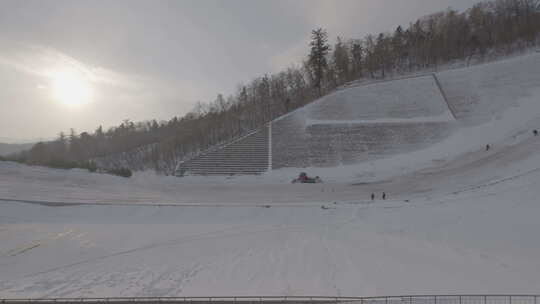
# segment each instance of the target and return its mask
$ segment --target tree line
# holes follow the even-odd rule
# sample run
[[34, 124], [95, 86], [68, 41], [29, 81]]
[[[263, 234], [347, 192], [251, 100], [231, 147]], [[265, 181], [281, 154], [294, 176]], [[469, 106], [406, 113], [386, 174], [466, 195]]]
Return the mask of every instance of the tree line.
[[277, 73], [257, 77], [245, 84], [239, 85], [234, 93], [226, 97], [219, 93], [213, 101], [207, 103], [197, 102], [193, 110], [181, 117], [174, 117], [167, 121], [157, 121], [133, 122], [126, 119], [118, 126], [104, 130], [100, 126], [93, 132], [78, 133], [72, 129], [69, 134], [61, 133], [55, 141], [38, 143], [31, 149], [11, 158], [25, 163], [43, 165], [66, 162], [81, 164], [104, 157], [123, 157], [130, 151], [144, 154], [141, 159], [145, 166], [167, 174], [172, 172], [177, 161], [190, 157], [214, 145], [228, 141], [260, 127], [278, 117], [308, 103], [346, 83], [359, 79], [380, 79], [411, 72], [437, 68], [442, 65], [458, 61], [467, 63], [506, 55], [538, 45], [540, 29], [540, 0], [496, 0], [478, 3], [464, 12], [449, 9], [423, 17], [406, 26], [399, 26], [392, 32], [367, 35], [363, 38], [349, 39], [338, 37], [333, 45], [329, 44], [327, 32], [322, 27], [312, 31], [309, 52], [304, 61]]

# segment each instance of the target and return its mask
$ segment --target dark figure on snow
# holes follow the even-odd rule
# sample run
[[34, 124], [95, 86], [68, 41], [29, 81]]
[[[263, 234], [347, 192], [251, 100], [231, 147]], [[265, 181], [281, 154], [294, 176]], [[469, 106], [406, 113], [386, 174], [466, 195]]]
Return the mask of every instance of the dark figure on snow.
[[383, 200], [386, 200], [386, 194], [387, 193], [383, 192], [382, 197]]
[[375, 199], [375, 195], [373, 192], [371, 195], [371, 200], [373, 201]]
[[538, 130], [534, 129], [536, 130], [533, 130], [533, 132], [534, 136], [538, 136]]
[[486, 146], [486, 151], [489, 151], [491, 147], [488, 143]]

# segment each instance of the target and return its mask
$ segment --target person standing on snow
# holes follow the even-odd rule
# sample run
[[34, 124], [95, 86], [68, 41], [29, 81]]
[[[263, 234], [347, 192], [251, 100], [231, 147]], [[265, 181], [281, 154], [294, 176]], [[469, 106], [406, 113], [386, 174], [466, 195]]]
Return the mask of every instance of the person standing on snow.
[[383, 200], [386, 200], [386, 194], [387, 193], [383, 192], [382, 197]]
[[373, 202], [375, 198], [375, 194], [373, 192], [371, 195], [371, 199]]

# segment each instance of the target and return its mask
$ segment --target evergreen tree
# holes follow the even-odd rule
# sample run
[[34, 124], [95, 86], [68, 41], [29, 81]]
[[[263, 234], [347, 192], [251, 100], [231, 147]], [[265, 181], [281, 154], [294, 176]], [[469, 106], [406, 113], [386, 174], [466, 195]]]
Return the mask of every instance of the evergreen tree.
[[327, 32], [323, 28], [319, 28], [312, 31], [312, 33], [310, 45], [311, 49], [308, 60], [308, 64], [311, 69], [315, 88], [318, 90], [318, 94], [320, 97], [321, 93], [322, 83], [325, 70], [328, 66], [326, 58], [330, 50], [330, 46], [328, 42]]

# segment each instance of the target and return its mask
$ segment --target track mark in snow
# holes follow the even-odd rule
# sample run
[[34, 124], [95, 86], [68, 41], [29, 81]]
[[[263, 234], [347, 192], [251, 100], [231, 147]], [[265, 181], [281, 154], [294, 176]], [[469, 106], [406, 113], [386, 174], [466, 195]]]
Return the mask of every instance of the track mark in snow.
[[31, 245], [20, 248], [16, 248], [9, 251], [8, 251], [6, 255], [11, 257], [19, 255], [38, 247], [42, 245], [40, 244], [42, 243], [36, 242], [32, 244]]
[[140, 202], [136, 201], [132, 202], [84, 202], [70, 202], [48, 201], [32, 200], [7, 198], [0, 198], [0, 202], [9, 203], [22, 203], [40, 205], [50, 207], [68, 207], [95, 206], [99, 207], [110, 206], [146, 207], [187, 207], [210, 208], [318, 208], [321, 202], [299, 203], [271, 203], [238, 203], [224, 202], [216, 203], [194, 202], [165, 202], [161, 203], [157, 202]]
[[[109, 258], [120, 256], [146, 250], [150, 250], [156, 248], [166, 246], [175, 246], [183, 243], [203, 240], [218, 239], [241, 236], [248, 234], [253, 234], [273, 232], [282, 230], [289, 231], [307, 229], [308, 226], [304, 225], [299, 225], [297, 226], [288, 226], [252, 231], [246, 231], [226, 233], [225, 231], [229, 230], [238, 229], [239, 227], [233, 227], [217, 231], [198, 234], [196, 235], [188, 236], [178, 239], [161, 242], [135, 248], [114, 253], [93, 258], [69, 264], [56, 267], [46, 270], [22, 276], [24, 278], [32, 277], [84, 264], [92, 262], [95, 262]], [[242, 225], [241, 227], [251, 227], [254, 225]]]
[[538, 172], [540, 172], [540, 168], [536, 168], [528, 171], [524, 173], [504, 178], [493, 181], [488, 183], [482, 184], [475, 186], [452, 192], [452, 194], [458, 194], [471, 191], [477, 190], [483, 188], [489, 187], [509, 181], [511, 181], [525, 176], [531, 174]]

